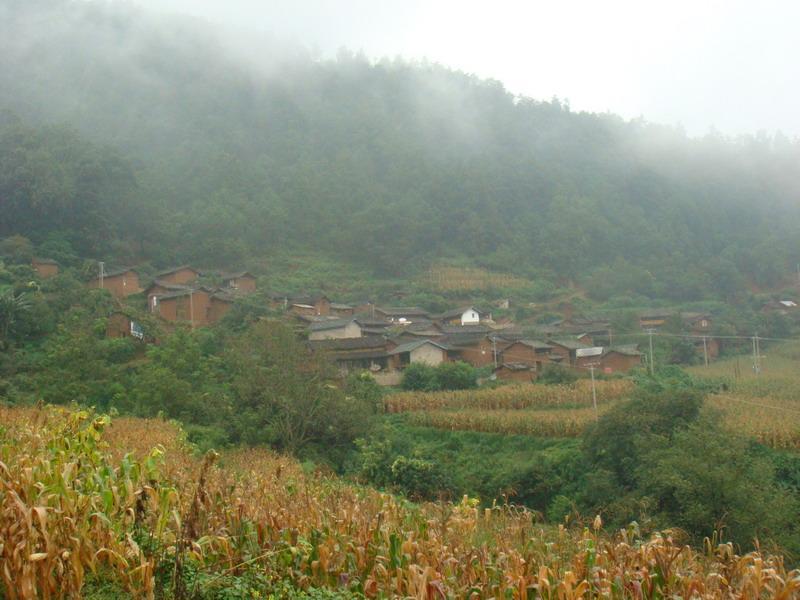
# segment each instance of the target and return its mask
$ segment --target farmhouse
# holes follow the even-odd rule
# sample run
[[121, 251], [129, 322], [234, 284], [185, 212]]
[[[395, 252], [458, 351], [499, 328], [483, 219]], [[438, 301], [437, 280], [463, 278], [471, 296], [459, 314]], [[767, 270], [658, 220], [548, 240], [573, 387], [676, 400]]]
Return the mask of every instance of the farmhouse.
[[512, 342], [503, 349], [501, 356], [503, 363], [523, 363], [533, 367], [537, 373], [541, 372], [545, 364], [560, 361], [560, 357], [555, 354], [551, 354], [553, 347], [549, 344], [536, 340], [523, 339]]
[[395, 346], [385, 338], [380, 336], [368, 336], [366, 337], [318, 340], [308, 341], [308, 347], [314, 352], [323, 353], [334, 361], [343, 375], [362, 370], [368, 370], [374, 373], [388, 370], [389, 363], [388, 351]]
[[309, 340], [339, 339], [356, 338], [362, 337], [362, 329], [360, 324], [355, 319], [333, 319], [315, 322], [312, 322], [309, 326]]
[[422, 363], [434, 366], [448, 361], [448, 348], [438, 342], [428, 339], [423, 339], [402, 344], [389, 351], [390, 368], [398, 370], [402, 369], [413, 363]]
[[156, 274], [155, 279], [171, 284], [176, 284], [185, 285], [196, 281], [200, 275], [199, 271], [187, 265], [183, 265], [162, 271]]
[[40, 278], [45, 279], [57, 275], [59, 272], [59, 266], [56, 261], [48, 258], [33, 258], [31, 262], [32, 267]]
[[512, 342], [495, 335], [465, 333], [448, 335], [441, 339], [442, 343], [446, 344], [450, 350], [449, 354], [452, 360], [460, 360], [478, 368], [491, 365], [496, 365], [502, 352]]
[[223, 287], [232, 292], [236, 292], [242, 294], [248, 294], [256, 291], [256, 277], [246, 271], [242, 271], [240, 272], [222, 274], [221, 278]]
[[593, 347], [577, 349], [575, 367], [583, 369], [594, 367], [608, 374], [619, 372], [624, 373], [641, 364], [641, 355], [636, 344], [633, 345], [623, 345], [611, 347]]
[[332, 302], [330, 305], [330, 310], [331, 314], [342, 317], [352, 317], [355, 313], [355, 308], [352, 306], [347, 304]]
[[88, 283], [88, 287], [106, 289], [116, 298], [123, 298], [142, 291], [140, 287], [138, 274], [135, 270], [128, 268], [121, 268], [105, 272], [102, 279], [98, 277], [93, 279]]
[[115, 311], [107, 318], [106, 333], [106, 337], [111, 338], [119, 338], [130, 337], [142, 341], [145, 339], [145, 335], [144, 330], [140, 324], [127, 315], [120, 311]]
[[318, 296], [306, 296], [296, 297], [288, 299], [288, 308], [289, 312], [299, 315], [318, 316], [326, 316], [331, 314], [331, 301], [324, 295]]
[[164, 319], [173, 322], [187, 322], [193, 327], [209, 325], [218, 321], [225, 315], [232, 305], [233, 299], [224, 293], [207, 288], [200, 288], [196, 289], [186, 289], [167, 293], [155, 297], [152, 310]]
[[[576, 337], [571, 338], [554, 338], [548, 339], [547, 343], [552, 346], [552, 354], [558, 355], [562, 357], [563, 364], [574, 366], [576, 363], [576, 354], [579, 349], [583, 349], [588, 347], [587, 343]], [[582, 339], [585, 340], [584, 336]]]

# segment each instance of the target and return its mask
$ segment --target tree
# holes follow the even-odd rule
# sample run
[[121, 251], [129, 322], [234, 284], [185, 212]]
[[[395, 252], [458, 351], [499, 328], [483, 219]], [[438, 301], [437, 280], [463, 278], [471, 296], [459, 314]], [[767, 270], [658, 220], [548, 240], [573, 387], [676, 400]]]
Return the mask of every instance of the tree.
[[425, 363], [411, 363], [403, 372], [401, 386], [404, 390], [415, 391], [435, 391], [440, 389], [435, 368]]
[[0, 293], [0, 343], [6, 349], [10, 343], [10, 338], [23, 315], [31, 309], [31, 303], [27, 293], [15, 294], [12, 288]]
[[438, 365], [435, 370], [435, 374], [439, 389], [446, 390], [454, 390], [471, 389], [477, 387], [477, 370], [469, 364], [462, 361], [445, 362]]

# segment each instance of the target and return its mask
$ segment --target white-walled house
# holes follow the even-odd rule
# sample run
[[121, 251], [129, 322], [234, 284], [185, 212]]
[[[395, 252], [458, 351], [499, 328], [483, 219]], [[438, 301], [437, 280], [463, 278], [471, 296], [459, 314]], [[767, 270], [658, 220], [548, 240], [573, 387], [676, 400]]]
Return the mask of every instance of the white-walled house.
[[455, 309], [438, 315], [437, 319], [444, 324], [465, 326], [470, 325], [476, 325], [489, 318], [488, 314], [472, 306]]

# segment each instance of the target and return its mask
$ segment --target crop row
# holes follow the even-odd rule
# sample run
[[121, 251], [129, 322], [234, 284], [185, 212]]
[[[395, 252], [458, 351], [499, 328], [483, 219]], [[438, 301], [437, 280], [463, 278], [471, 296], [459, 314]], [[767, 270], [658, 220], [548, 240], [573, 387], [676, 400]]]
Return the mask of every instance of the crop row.
[[[545, 385], [541, 384], [504, 386], [492, 389], [466, 390], [443, 392], [403, 392], [387, 395], [384, 400], [385, 410], [390, 413], [452, 409], [515, 410], [534, 408], [551, 408], [574, 406], [591, 406], [593, 402], [591, 384], [588, 380], [580, 380], [570, 385]], [[601, 404], [626, 397], [633, 390], [633, 384], [628, 380], [596, 381], [597, 402]]]

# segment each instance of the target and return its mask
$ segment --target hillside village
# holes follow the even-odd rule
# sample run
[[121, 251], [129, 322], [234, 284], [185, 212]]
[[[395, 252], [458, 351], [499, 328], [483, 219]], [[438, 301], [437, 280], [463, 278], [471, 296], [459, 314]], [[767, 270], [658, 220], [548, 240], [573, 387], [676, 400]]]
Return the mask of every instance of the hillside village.
[[[149, 281], [143, 282], [135, 268], [102, 269], [86, 286], [108, 290], [120, 303], [132, 296], [143, 295], [143, 308], [168, 329], [183, 325], [193, 328], [208, 326], [220, 321], [239, 299], [257, 292], [272, 313], [291, 321], [311, 352], [323, 353], [336, 364], [341, 375], [367, 370], [382, 385], [399, 385], [404, 368], [416, 362], [433, 366], [446, 362], [461, 361], [492, 372], [492, 379], [533, 382], [550, 366], [558, 365], [582, 374], [591, 371], [605, 374], [624, 373], [647, 362], [647, 354], [636, 344], [616, 342], [609, 319], [577, 315], [566, 309], [562, 318], [545, 324], [521, 325], [506, 316], [495, 320], [489, 308], [466, 304], [436, 314], [415, 306], [387, 306], [368, 301], [353, 303], [339, 302], [325, 295], [291, 295], [259, 291], [256, 277], [247, 271], [227, 272], [202, 272], [188, 264], [157, 272]], [[696, 353], [707, 362], [719, 357], [721, 341], [712, 334], [712, 317], [709, 313], [662, 310], [640, 313], [638, 323], [642, 332], [655, 333], [678, 320], [684, 340], [694, 345]], [[108, 337], [132, 337], [156, 343], [132, 315], [121, 309], [108, 317]], [[59, 266], [52, 260], [37, 258], [31, 263], [41, 278], [57, 275]], [[769, 306], [765, 310], [792, 311], [797, 305], [789, 301]], [[508, 298], [494, 303], [496, 308], [509, 309]]]

